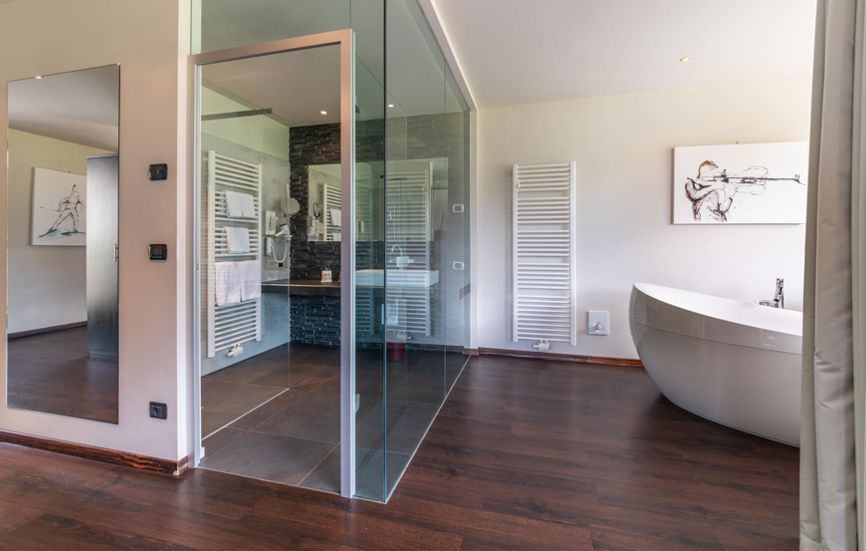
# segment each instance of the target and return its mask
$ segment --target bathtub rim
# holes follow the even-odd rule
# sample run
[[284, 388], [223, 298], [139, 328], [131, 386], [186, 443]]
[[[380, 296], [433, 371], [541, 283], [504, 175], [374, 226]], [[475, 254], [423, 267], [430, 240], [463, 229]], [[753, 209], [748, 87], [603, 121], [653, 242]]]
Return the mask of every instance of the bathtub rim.
[[[640, 291], [644, 295], [659, 302], [682, 311], [723, 322], [750, 328], [793, 336], [802, 337], [802, 312], [788, 309], [778, 309], [749, 302], [667, 286], [645, 282], [635, 282], [632, 289]], [[773, 316], [790, 318], [797, 317], [797, 323], [787, 322], [796, 328], [794, 331], [767, 323], [763, 320], [751, 324], [738, 319], [732, 319], [724, 314], [702, 309], [691, 309], [681, 304], [677, 304], [653, 293], [654, 289], [664, 292], [672, 292], [690, 297], [701, 297], [717, 303], [724, 303], [730, 306], [735, 306], [744, 312], [759, 313], [760, 317], [767, 318]]]
[[[658, 285], [638, 282], [633, 285], [630, 301], [630, 317], [632, 338], [636, 348], [643, 336], [644, 330], [649, 328], [681, 336], [707, 340], [725, 344], [800, 356], [802, 352], [802, 313], [794, 311], [781, 311], [773, 309], [771, 314], [794, 315], [799, 316], [801, 322], [796, 325], [801, 331], [794, 333], [783, 331], [776, 328], [760, 327], [703, 312], [695, 311], [662, 299], [648, 292], [647, 287], [706, 297], [719, 301], [724, 301], [744, 309], [761, 308], [769, 308], [755, 304]], [[698, 318], [701, 323], [693, 323]]]

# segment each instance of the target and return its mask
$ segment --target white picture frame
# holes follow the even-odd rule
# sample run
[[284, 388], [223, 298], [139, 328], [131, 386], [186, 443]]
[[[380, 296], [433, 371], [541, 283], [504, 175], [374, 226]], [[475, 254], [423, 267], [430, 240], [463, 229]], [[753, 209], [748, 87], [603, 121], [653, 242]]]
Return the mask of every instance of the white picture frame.
[[33, 174], [32, 204], [31, 211], [31, 246], [86, 246], [86, 176], [42, 168], [34, 167]]
[[804, 224], [806, 217], [807, 180], [808, 170], [808, 142], [780, 142], [774, 143], [740, 144], [674, 147], [673, 207], [673, 224]]

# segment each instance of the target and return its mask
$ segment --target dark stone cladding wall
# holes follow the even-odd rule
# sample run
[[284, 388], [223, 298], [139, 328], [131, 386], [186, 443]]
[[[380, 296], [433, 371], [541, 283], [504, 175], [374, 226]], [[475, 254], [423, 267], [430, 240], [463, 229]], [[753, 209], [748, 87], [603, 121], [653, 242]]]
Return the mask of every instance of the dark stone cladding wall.
[[341, 341], [340, 337], [341, 321], [341, 302], [339, 297], [323, 296], [292, 296], [290, 302], [291, 330], [291, 343], [296, 344], [306, 344], [328, 346], [339, 346]]
[[[291, 195], [300, 202], [300, 212], [292, 217], [291, 279], [319, 279], [322, 269], [329, 268], [337, 275], [340, 271], [340, 243], [308, 242], [306, 227], [308, 212], [308, 165], [340, 163], [340, 124], [326, 124], [290, 128], [289, 158], [291, 166]], [[388, 158], [392, 160], [448, 157], [449, 203], [468, 203], [468, 186], [464, 184], [468, 178], [468, 162], [464, 147], [467, 134], [468, 117], [459, 114], [427, 115], [389, 119], [387, 126]], [[386, 138], [382, 120], [372, 121], [359, 121], [356, 126], [356, 157], [359, 162], [382, 161], [385, 157], [384, 147]], [[368, 250], [358, 250], [358, 264], [362, 266], [381, 265], [381, 261], [370, 257], [380, 257], [384, 249], [381, 242], [373, 242]], [[435, 251], [434, 265], [438, 265], [439, 252]], [[441, 243], [440, 236], [436, 235], [437, 244]]]
[[[330, 268], [336, 276], [340, 270], [340, 243], [334, 243], [309, 241], [307, 235], [308, 201], [308, 165], [340, 163], [340, 144], [339, 125], [333, 124], [290, 128], [289, 149], [289, 158], [291, 171], [290, 182], [291, 196], [300, 202], [300, 210], [291, 220], [292, 245], [291, 250], [291, 279], [319, 279], [323, 268]], [[293, 314], [293, 326], [295, 321]]]
[[[448, 204], [464, 203], [467, 215], [458, 217], [448, 216], [448, 232], [437, 232], [434, 237], [432, 265], [440, 270], [440, 285], [432, 294], [433, 338], [444, 336], [446, 288], [456, 292], [458, 281], [450, 282], [446, 278], [452, 277], [450, 266], [451, 260], [465, 260], [466, 244], [461, 242], [469, 212], [468, 163], [465, 146], [468, 135], [468, 117], [461, 113], [392, 118], [387, 123], [387, 137], [383, 121], [359, 121], [356, 126], [356, 157], [359, 162], [382, 161], [385, 157], [384, 147], [387, 138], [389, 160], [436, 158], [448, 158]], [[289, 158], [291, 165], [291, 195], [300, 202], [300, 212], [292, 218], [291, 279], [318, 279], [325, 267], [331, 268], [336, 278], [340, 272], [340, 243], [308, 242], [306, 227], [308, 212], [308, 165], [340, 163], [340, 124], [326, 124], [290, 128]], [[293, 297], [292, 314], [292, 341], [300, 343], [339, 344], [339, 300], [333, 297], [314, 297], [329, 299], [333, 304], [297, 301]], [[365, 244], [356, 250], [358, 267], [381, 267], [384, 261], [385, 245], [381, 240]], [[320, 318], [328, 310], [336, 323], [329, 325]], [[306, 307], [313, 309], [312, 315], [305, 315], [302, 311]], [[457, 256], [448, 255], [449, 248], [458, 252]], [[329, 334], [326, 327], [335, 332]]]
[[[300, 210], [292, 219], [291, 279], [320, 279], [322, 269], [330, 268], [336, 278], [341, 270], [340, 261], [340, 243], [307, 241], [308, 197], [309, 193], [308, 172], [309, 165], [334, 164], [341, 162], [339, 123], [290, 128], [289, 155], [291, 170], [291, 195], [300, 202]], [[356, 159], [361, 162], [382, 160], [384, 156], [384, 135], [381, 121], [359, 121], [356, 126]], [[358, 265], [371, 266], [371, 250], [363, 250], [359, 247], [356, 254]]]

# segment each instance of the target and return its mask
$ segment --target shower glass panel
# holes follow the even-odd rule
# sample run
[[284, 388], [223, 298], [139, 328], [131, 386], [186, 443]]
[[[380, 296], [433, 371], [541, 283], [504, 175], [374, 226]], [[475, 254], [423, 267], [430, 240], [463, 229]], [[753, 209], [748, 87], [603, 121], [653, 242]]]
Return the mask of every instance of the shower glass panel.
[[342, 192], [341, 46], [329, 45], [254, 56], [238, 53], [239, 58], [205, 64], [200, 67], [200, 184], [201, 392], [202, 467], [272, 481], [336, 493], [341, 492], [341, 261], [344, 206], [348, 204]]
[[447, 184], [440, 188], [440, 201], [444, 203], [443, 214], [443, 263], [445, 267], [442, 283], [444, 297], [445, 325], [445, 370], [446, 388], [450, 390], [467, 362], [467, 356], [464, 351], [469, 341], [470, 292], [469, 217], [469, 109], [450, 69], [446, 69], [446, 100], [442, 134], [448, 161]]
[[445, 225], [449, 163], [448, 142], [442, 132], [445, 128], [445, 61], [417, 3], [392, 1], [387, 3], [386, 47], [388, 105], [386, 115], [385, 241], [386, 275], [385, 335], [386, 339], [387, 395], [386, 437], [387, 443], [386, 494], [392, 491], [437, 413], [446, 395], [445, 356], [445, 287], [446, 267], [444, 263]]
[[[469, 110], [416, 0], [294, 0], [286, 3], [269, 0], [193, 0], [192, 51], [208, 52], [334, 30], [352, 29], [355, 47], [355, 123], [354, 266], [354, 410], [354, 463], [341, 465], [344, 481], [348, 471], [355, 474], [354, 496], [386, 502], [466, 362], [470, 293], [468, 247]], [[305, 245], [311, 248], [326, 246], [336, 233], [343, 239], [347, 233], [324, 220]], [[319, 180], [325, 179], [334, 160], [323, 155], [312, 164]], [[292, 243], [308, 227], [298, 218], [291, 221]], [[290, 159], [293, 184], [299, 178], [301, 164]], [[301, 209], [313, 209], [307, 196], [300, 198]]]
[[385, 267], [384, 240], [384, 124], [384, 88], [367, 66], [356, 59], [356, 87], [359, 103], [356, 115], [356, 144], [355, 205], [356, 227], [355, 260], [356, 273], [355, 320], [356, 331], [355, 380], [357, 399], [357, 410], [355, 415], [356, 461], [356, 496], [379, 501], [385, 500], [384, 477], [386, 444], [385, 423], [386, 404], [385, 393], [384, 337], [382, 330], [382, 317], [385, 293], [383, 276]]

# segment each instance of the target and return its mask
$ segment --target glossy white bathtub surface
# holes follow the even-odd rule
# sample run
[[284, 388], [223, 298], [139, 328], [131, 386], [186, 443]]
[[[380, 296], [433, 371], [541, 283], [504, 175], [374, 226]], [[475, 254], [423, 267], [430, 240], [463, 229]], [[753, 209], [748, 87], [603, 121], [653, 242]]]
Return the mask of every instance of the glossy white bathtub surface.
[[792, 445], [799, 445], [802, 313], [784, 310], [645, 283], [636, 283], [632, 291], [630, 313], [632, 336], [639, 355], [649, 375], [666, 397], [679, 406], [695, 414], [736, 429]]

